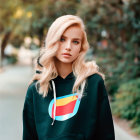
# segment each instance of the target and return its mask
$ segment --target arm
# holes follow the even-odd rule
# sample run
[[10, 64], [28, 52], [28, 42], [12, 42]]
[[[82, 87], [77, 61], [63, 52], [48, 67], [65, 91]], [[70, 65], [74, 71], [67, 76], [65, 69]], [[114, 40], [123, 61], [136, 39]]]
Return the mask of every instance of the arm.
[[97, 140], [115, 140], [114, 126], [113, 123], [112, 115], [109, 102], [107, 93], [104, 83], [103, 78], [101, 81], [100, 79], [98, 90], [99, 99], [98, 102], [98, 116], [97, 127], [96, 134]]
[[22, 113], [23, 117], [23, 140], [38, 140], [37, 134], [36, 130], [34, 117], [33, 106], [33, 99], [32, 86], [29, 86], [28, 91], [27, 89], [27, 93], [25, 99], [23, 110], [23, 115]]

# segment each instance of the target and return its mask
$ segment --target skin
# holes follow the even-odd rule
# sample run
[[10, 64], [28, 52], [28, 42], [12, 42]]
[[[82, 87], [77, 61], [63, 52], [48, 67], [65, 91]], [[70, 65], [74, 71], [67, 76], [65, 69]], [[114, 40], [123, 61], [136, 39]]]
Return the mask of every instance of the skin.
[[[80, 52], [82, 41], [83, 33], [80, 27], [76, 25], [74, 25], [69, 27], [64, 31], [64, 32], [61, 37], [59, 41], [59, 49], [57, 50], [55, 63], [56, 65], [57, 70], [59, 75], [64, 79], [72, 72], [72, 65], [73, 61], [77, 58]], [[70, 55], [67, 55], [68, 54]]]

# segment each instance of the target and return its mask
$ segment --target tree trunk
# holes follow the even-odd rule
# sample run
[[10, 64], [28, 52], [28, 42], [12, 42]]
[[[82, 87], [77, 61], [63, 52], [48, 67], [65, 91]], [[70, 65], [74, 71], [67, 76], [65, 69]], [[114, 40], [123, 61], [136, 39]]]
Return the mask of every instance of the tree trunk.
[[1, 49], [1, 57], [4, 58], [4, 51], [6, 47], [6, 45], [7, 45], [10, 38], [11, 32], [9, 32], [11, 31], [7, 32], [4, 36], [2, 40]]
[[4, 51], [6, 47], [6, 45], [7, 45], [10, 38], [11, 32], [9, 32], [11, 31], [7, 32], [4, 36], [2, 40], [0, 52], [0, 68], [2, 68], [2, 63], [4, 56]]

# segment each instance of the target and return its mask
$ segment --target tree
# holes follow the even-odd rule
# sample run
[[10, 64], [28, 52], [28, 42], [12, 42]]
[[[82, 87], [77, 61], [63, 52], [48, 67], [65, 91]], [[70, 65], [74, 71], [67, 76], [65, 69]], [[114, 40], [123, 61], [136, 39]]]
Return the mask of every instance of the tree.
[[[79, 6], [79, 15], [83, 18], [87, 25], [88, 37], [90, 41], [90, 45], [94, 48], [94, 52], [98, 52], [99, 59], [101, 56], [101, 60], [100, 63], [102, 63], [103, 68], [105, 72], [109, 72], [109, 74], [105, 73], [107, 74], [107, 79], [110, 78], [108, 82], [108, 86], [112, 88], [110, 88], [110, 93], [113, 93], [112, 94], [116, 92], [120, 84], [131, 79], [135, 79], [135, 78], [140, 76], [140, 55], [138, 52], [140, 51], [139, 47], [140, 43], [139, 41], [140, 33], [140, 21], [139, 16], [140, 18], [139, 7], [140, 3], [138, 0], [132, 1], [120, 1], [122, 0], [115, 1], [110, 0], [106, 1], [100, 0], [93, 0], [95, 1], [89, 0], [87, 1], [83, 0], [81, 3], [83, 4]], [[107, 40], [108, 44], [107, 48], [99, 50], [99, 42], [102, 42], [102, 40]], [[106, 32], [106, 36], [104, 36], [100, 35], [105, 31]]]

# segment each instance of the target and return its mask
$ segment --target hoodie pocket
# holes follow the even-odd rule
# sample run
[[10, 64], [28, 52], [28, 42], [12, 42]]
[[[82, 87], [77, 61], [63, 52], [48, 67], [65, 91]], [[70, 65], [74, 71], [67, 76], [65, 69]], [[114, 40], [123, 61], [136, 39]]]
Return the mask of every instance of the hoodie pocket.
[[48, 140], [85, 140], [84, 135], [82, 134], [66, 134], [64, 135], [58, 136], [56, 137], [46, 139]]

